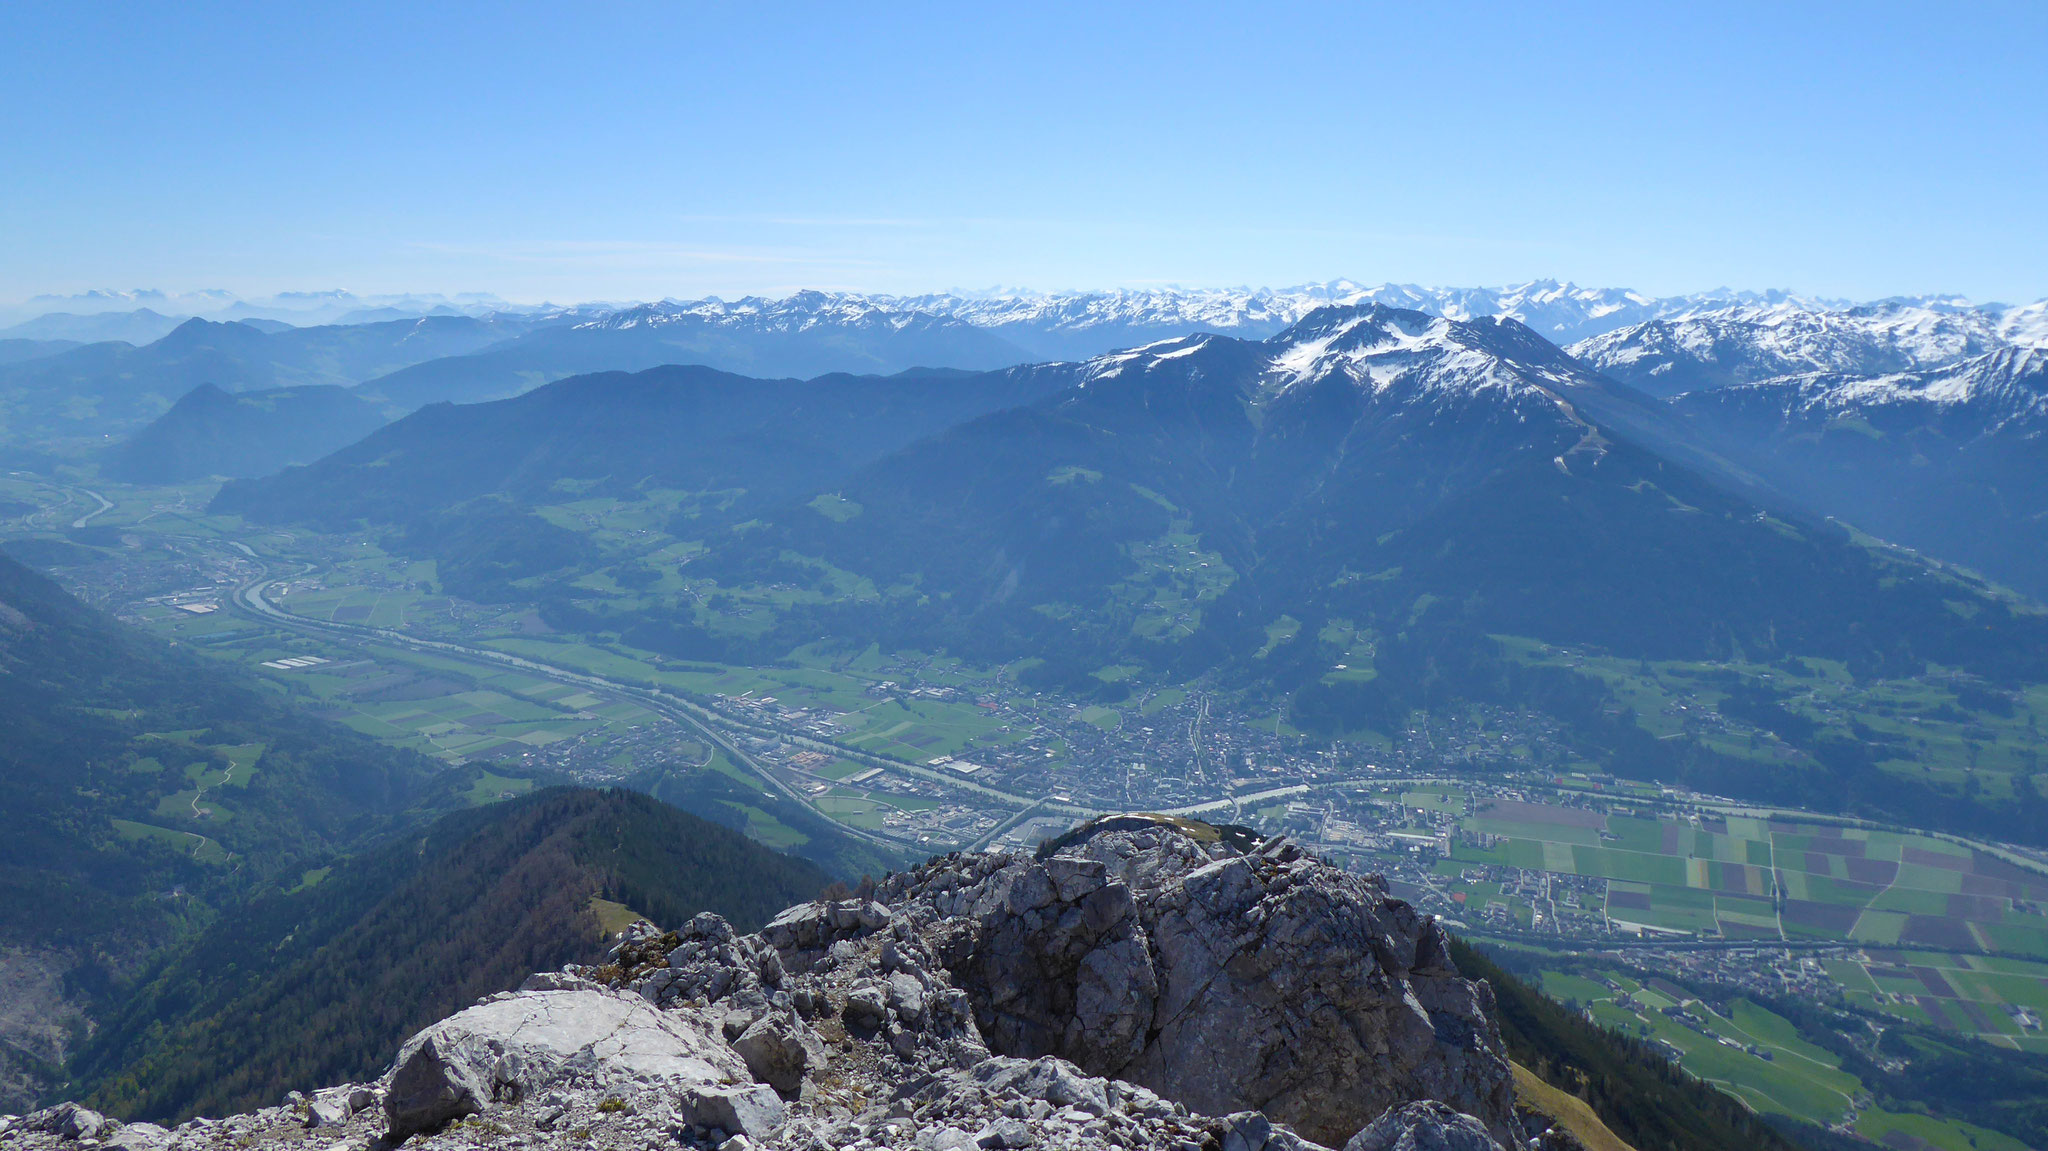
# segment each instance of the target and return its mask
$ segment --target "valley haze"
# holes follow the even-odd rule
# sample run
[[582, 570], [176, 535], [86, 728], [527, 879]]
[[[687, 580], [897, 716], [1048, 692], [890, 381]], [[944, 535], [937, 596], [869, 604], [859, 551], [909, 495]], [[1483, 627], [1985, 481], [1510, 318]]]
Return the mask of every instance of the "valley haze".
[[[1339, 1147], [1400, 1097], [1452, 1103], [1399, 1120], [1479, 1143], [1704, 1137], [1821, 1148], [1902, 1131], [1937, 1148], [2035, 1137], [2027, 1097], [2048, 1078], [2035, 981], [2048, 978], [2048, 800], [2037, 726], [2048, 710], [2048, 305], [1923, 296], [1859, 302], [1733, 289], [1675, 297], [1549, 281], [1457, 290], [1336, 280], [1281, 289], [791, 295], [519, 307], [493, 296], [105, 292], [36, 301], [0, 333], [1, 644], [56, 694], [13, 699], [25, 800], [4, 971], [25, 1007], [0, 1019], [0, 1090], [20, 1106], [69, 1096], [131, 1121], [118, 1132], [195, 1149], [215, 1131], [188, 1116], [265, 1107], [286, 1090], [347, 1086], [232, 1121], [258, 1142], [321, 1124], [466, 1146], [639, 1115], [690, 1140], [1022, 1140], [1002, 1123], [1123, 1078], [1166, 1092], [1129, 1138]], [[1087, 972], [1166, 945], [1179, 916], [1041, 939], [1026, 860], [1105, 816], [1115, 859], [1168, 847], [1195, 887], [1143, 892], [1176, 908], [1232, 858], [1265, 884], [1342, 883], [1485, 945], [1502, 1016], [1477, 1006], [1485, 1071], [1366, 1072], [1341, 1103], [1184, 1076], [1187, 1055], [1116, 1056], [1014, 1013], [1007, 985], [937, 942], [972, 923], [1014, 956], [1087, 955], [1074, 989], [1031, 991], [1121, 1029]], [[596, 944], [644, 914], [708, 957], [703, 979], [767, 981], [706, 1024], [689, 996], [635, 1026], [768, 1084], [743, 1101], [676, 1080], [651, 1095], [523, 1085], [561, 1103], [476, 1117], [409, 1101], [413, 1079], [480, 1074], [392, 1053], [415, 1031], [573, 1006], [575, 1026], [611, 1027], [601, 987], [645, 971]], [[882, 949], [835, 976], [797, 938], [733, 943], [707, 906], [755, 927], [831, 879], [838, 903], [798, 905]], [[941, 919], [898, 927], [863, 894], [891, 873], [935, 875]], [[101, 1112], [54, 1110], [0, 1128], [25, 1148], [82, 1138]], [[1702, 1093], [1643, 1109], [1640, 1077], [1677, 1069]], [[1925, 1078], [1998, 1066], [1997, 1087], [1951, 1099]], [[62, 896], [85, 911], [60, 933], [33, 926], [34, 900]], [[458, 905], [437, 942], [398, 908]], [[943, 1064], [975, 1070], [940, 1096], [911, 1085]], [[817, 985], [769, 981], [773, 965], [820, 964]], [[474, 969], [392, 960], [467, 949]], [[899, 1117], [855, 1095], [913, 1091]], [[1122, 812], [1172, 812], [1166, 841]], [[1096, 1140], [1084, 1114], [1043, 1140]], [[1597, 1067], [1609, 1092], [1561, 1103]], [[632, 1001], [663, 999], [675, 958]], [[1150, 967], [1109, 985], [1171, 987]], [[620, 1049], [616, 1066], [683, 1055]]]
[[2048, 1147], [2048, 153], [2048, 7], [2038, 3], [1396, 4], [673, 5], [413, 4], [100, 6], [15, 0], [0, 17], [0, 774], [0, 1151], [2023, 1151]]

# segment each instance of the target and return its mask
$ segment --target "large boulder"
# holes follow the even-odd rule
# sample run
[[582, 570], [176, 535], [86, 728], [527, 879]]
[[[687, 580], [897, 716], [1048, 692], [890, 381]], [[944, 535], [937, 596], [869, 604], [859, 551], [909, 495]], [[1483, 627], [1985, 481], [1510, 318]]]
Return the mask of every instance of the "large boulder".
[[742, 1086], [705, 1085], [687, 1089], [682, 1096], [679, 1118], [685, 1125], [705, 1129], [717, 1129], [729, 1135], [743, 1135], [757, 1139], [764, 1137], [783, 1124], [787, 1116], [785, 1105], [774, 1090], [765, 1086], [749, 1084]]
[[1343, 1146], [1343, 1151], [1502, 1151], [1485, 1124], [1434, 1099], [1410, 1103], [1388, 1111], [1358, 1133]]
[[807, 1070], [822, 1067], [826, 1060], [824, 1045], [810, 1029], [794, 1017], [769, 1014], [761, 1017], [747, 1027], [732, 1043], [733, 1050], [742, 1057], [754, 1079], [771, 1087], [784, 1098], [796, 1099], [800, 1094]]
[[106, 1151], [168, 1151], [174, 1140], [172, 1132], [158, 1125], [146, 1122], [123, 1124], [103, 1145]]
[[65, 1102], [24, 1117], [18, 1126], [25, 1131], [51, 1134], [68, 1141], [96, 1139], [102, 1135], [110, 1125], [108, 1120], [99, 1113], [73, 1102]]
[[390, 1139], [438, 1128], [452, 1119], [477, 1112], [494, 1103], [514, 1103], [557, 1085], [635, 1093], [652, 1088], [673, 1094], [689, 1087], [752, 1081], [744, 1060], [690, 1014], [659, 1011], [641, 998], [604, 991], [525, 991], [495, 997], [433, 1025], [410, 1039], [398, 1052], [384, 1097]]

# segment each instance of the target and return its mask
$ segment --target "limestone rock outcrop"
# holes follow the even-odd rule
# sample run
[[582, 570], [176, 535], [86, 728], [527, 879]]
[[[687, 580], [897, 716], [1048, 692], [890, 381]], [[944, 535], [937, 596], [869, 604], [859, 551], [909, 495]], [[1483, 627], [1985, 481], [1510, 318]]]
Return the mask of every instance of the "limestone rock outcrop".
[[1470, 1115], [1461, 1114], [1440, 1102], [1425, 1099], [1386, 1112], [1344, 1145], [1343, 1151], [1502, 1151], [1482, 1123]]
[[[1201, 826], [1151, 817], [1117, 817], [1071, 833], [1038, 857], [994, 853], [945, 856], [884, 880], [869, 898], [801, 904], [749, 935], [706, 913], [670, 932], [639, 923], [620, 935], [605, 964], [540, 974], [412, 1036], [379, 1082], [339, 1086], [246, 1115], [136, 1132], [128, 1151], [246, 1151], [318, 1139], [328, 1151], [362, 1151], [400, 1141], [424, 1151], [614, 1151], [672, 1144], [735, 1151], [972, 1151], [1117, 1147], [1145, 1151], [1495, 1151], [1524, 1142], [1487, 988], [1457, 974], [1440, 928], [1368, 878], [1346, 874], [1279, 840], [1242, 851]], [[0, 1123], [0, 1151], [58, 1151], [123, 1129], [76, 1106]]]
[[938, 860], [886, 882], [877, 895], [893, 914], [922, 925], [956, 984], [967, 992], [990, 1048], [1008, 1055], [1062, 1055], [1091, 1073], [1132, 1081], [1207, 1114], [1258, 1110], [1311, 1138], [1336, 1146], [1392, 1106], [1432, 1098], [1479, 1117], [1502, 1139], [1513, 1129], [1512, 1080], [1491, 1016], [1491, 992], [1456, 973], [1442, 929], [1374, 882], [1315, 861], [1284, 840], [1244, 855], [1145, 819], [1108, 821], [1045, 860], [998, 856]]

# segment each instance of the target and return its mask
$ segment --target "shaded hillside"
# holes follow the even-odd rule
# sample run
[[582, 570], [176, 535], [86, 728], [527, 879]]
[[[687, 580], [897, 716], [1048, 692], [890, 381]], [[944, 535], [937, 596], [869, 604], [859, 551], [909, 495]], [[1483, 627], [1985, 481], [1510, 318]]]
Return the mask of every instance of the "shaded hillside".
[[0, 978], [39, 1006], [32, 1012], [0, 1012], [0, 1106], [16, 1110], [56, 1082], [60, 1063], [152, 951], [174, 941], [256, 890], [286, 881], [419, 814], [462, 805], [463, 774], [293, 709], [253, 680], [174, 649], [101, 615], [11, 559], [0, 555], [0, 808]]
[[288, 465], [307, 463], [358, 440], [387, 422], [380, 408], [355, 392], [339, 386], [319, 385], [229, 394], [209, 382], [188, 393], [167, 412], [114, 450], [103, 469], [111, 477], [130, 483], [176, 483], [209, 476], [250, 477], [270, 474]]
[[860, 298], [802, 291], [784, 300], [647, 305], [549, 325], [496, 348], [416, 365], [369, 382], [367, 390], [405, 409], [443, 401], [469, 403], [513, 396], [549, 381], [602, 372], [636, 372], [665, 365], [701, 365], [720, 371], [765, 378], [812, 377], [831, 373], [894, 374], [917, 368], [992, 369], [1029, 361], [1032, 356], [1000, 336], [947, 316], [881, 307]]
[[[1975, 586], [1855, 542], [1839, 529], [1775, 517], [1696, 471], [1639, 445], [1609, 414], [1643, 406], [1516, 324], [1453, 322], [1379, 308], [1325, 310], [1266, 343], [1199, 337], [1091, 361], [1074, 388], [1034, 405], [978, 419], [889, 455], [838, 485], [839, 504], [796, 503], [774, 514], [771, 528], [722, 545], [692, 570], [738, 584], [758, 579], [788, 550], [872, 580], [875, 599], [826, 607], [776, 639], [819, 627], [864, 640], [905, 636], [994, 662], [1034, 656], [1087, 670], [1128, 659], [1186, 671], [1233, 663], [1291, 686], [1344, 660], [1345, 647], [1319, 648], [1326, 625], [1390, 638], [1404, 631], [1503, 633], [1651, 658], [1726, 658], [1738, 652], [1820, 654], [1866, 667], [1915, 670], [1928, 659], [2003, 678], [2048, 675], [2039, 647], [2048, 626]], [[1283, 616], [1295, 622], [1294, 639], [1268, 643]]]
[[447, 316], [356, 325], [273, 330], [252, 323], [188, 320], [158, 340], [141, 347], [119, 342], [103, 342], [0, 367], [0, 438], [55, 443], [126, 435], [169, 410], [175, 401], [200, 385], [209, 383], [231, 392], [319, 384], [348, 385], [419, 361], [476, 350], [526, 329], [525, 320]]
[[2048, 598], [2048, 349], [2007, 349], [1941, 369], [1876, 377], [1839, 374], [1808, 374], [1678, 396], [1674, 403], [1706, 440], [1812, 507], [1939, 558], [1971, 567], [2039, 598]]
[[337, 724], [307, 717], [242, 677], [117, 624], [9, 558], [0, 555], [0, 778], [0, 939], [29, 943], [87, 943], [108, 937], [148, 939], [210, 900], [234, 898], [243, 888], [314, 866], [433, 797], [432, 779], [439, 767], [412, 753], [390, 749]]
[[76, 1069], [95, 1104], [119, 1115], [167, 1120], [268, 1105], [288, 1090], [374, 1077], [408, 1034], [491, 993], [514, 988], [529, 972], [602, 959], [606, 942], [591, 901], [601, 897], [673, 927], [708, 909], [751, 931], [786, 906], [812, 898], [830, 881], [823, 871], [634, 792], [553, 789], [486, 808], [458, 813], [335, 866], [320, 883], [300, 891], [257, 898], [163, 961], [79, 1060]]
[[886, 377], [836, 375], [807, 380], [755, 380], [697, 367], [664, 367], [630, 375], [613, 373], [564, 380], [511, 400], [472, 405], [439, 404], [423, 409], [308, 467], [223, 487], [212, 508], [268, 522], [409, 524], [482, 496], [503, 495], [518, 504], [548, 496], [565, 479], [592, 494], [629, 493], [640, 487], [718, 492], [756, 507], [833, 481], [896, 448], [966, 418], [1037, 398], [1060, 385], [1060, 379], [1029, 371], [975, 376], [930, 371]]
[[1640, 1151], [1724, 1151], [1729, 1148], [1749, 1148], [1755, 1151], [1790, 1151], [1793, 1145], [1740, 1102], [1674, 1066], [1657, 1048], [1595, 1025], [1511, 975], [1471, 947], [1453, 937], [1451, 957], [1467, 978], [1485, 979], [1492, 987], [1497, 1008], [1494, 1013], [1511, 1058], [1550, 1084], [1585, 1101], [1612, 1132]]
[[57, 354], [69, 350], [80, 345], [75, 341], [63, 340], [44, 340], [9, 338], [0, 340], [0, 366]]

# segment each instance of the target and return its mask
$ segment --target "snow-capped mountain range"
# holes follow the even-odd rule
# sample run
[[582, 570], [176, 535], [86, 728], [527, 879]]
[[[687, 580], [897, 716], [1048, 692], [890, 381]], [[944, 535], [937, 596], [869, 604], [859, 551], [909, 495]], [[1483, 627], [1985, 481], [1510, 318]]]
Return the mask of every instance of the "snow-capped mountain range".
[[[1344, 381], [1376, 401], [1407, 405], [1441, 403], [1450, 397], [1490, 397], [1511, 404], [1530, 399], [1549, 405], [1561, 404], [1559, 395], [1590, 380], [1584, 369], [1521, 324], [1492, 318], [1456, 319], [1375, 303], [1327, 306], [1258, 345], [1240, 346], [1260, 360], [1254, 399], [1264, 403], [1329, 382]], [[1083, 388], [1126, 375], [1151, 373], [1164, 362], [1198, 356], [1218, 337], [1202, 334], [1173, 338], [1089, 360], [1076, 382]]]
[[649, 329], [685, 324], [730, 327], [762, 332], [803, 332], [826, 328], [858, 329], [871, 327], [901, 330], [953, 319], [940, 309], [905, 306], [890, 298], [806, 290], [781, 298], [748, 297], [730, 302], [714, 297], [696, 300], [671, 300], [620, 308], [580, 307], [563, 312], [561, 317], [577, 328], [587, 331]]
[[[44, 317], [1, 335], [17, 337], [10, 372], [40, 380], [72, 344], [111, 340], [148, 344], [174, 319], [165, 311], [198, 304], [288, 342], [315, 334], [254, 313], [285, 313], [308, 323], [332, 316], [387, 319], [392, 313], [485, 310], [485, 323], [507, 321], [497, 342], [438, 358], [394, 358], [390, 377], [356, 379], [401, 408], [439, 400], [471, 402], [515, 394], [546, 380], [599, 371], [694, 363], [755, 377], [811, 377], [836, 371], [887, 375], [915, 367], [983, 370], [1027, 363], [1080, 363], [1136, 347], [1170, 355], [1159, 343], [1207, 333], [1257, 343], [1313, 320], [1319, 311], [1341, 316], [1375, 308], [1440, 318], [1439, 337], [1484, 327], [1488, 340], [1510, 331], [1583, 377], [1605, 376], [1657, 397], [1818, 373], [1860, 379], [1939, 370], [2008, 348], [2048, 346], [2048, 301], [2013, 307], [1932, 295], [1857, 304], [1774, 293], [1719, 291], [1670, 298], [1545, 280], [1498, 288], [1446, 289], [1338, 280], [1283, 289], [1155, 289], [1057, 293], [949, 293], [905, 297], [805, 290], [782, 298], [699, 299], [494, 312], [504, 302], [481, 298], [361, 298], [335, 292], [285, 294], [257, 304], [220, 294], [102, 293], [56, 302], [72, 308], [146, 305], [131, 311], [67, 312]], [[1378, 343], [1335, 337], [1316, 356], [1340, 354], [1345, 367], [1382, 386], [1405, 372], [1420, 334], [1398, 324]], [[74, 359], [96, 363], [117, 343], [77, 349]], [[323, 339], [371, 329], [351, 323], [324, 327]], [[256, 335], [233, 324], [214, 337]]]
[[[802, 330], [821, 325], [907, 327], [944, 319], [998, 334], [1032, 358], [1077, 360], [1199, 331], [1259, 340], [1277, 333], [1325, 306], [1379, 304], [1458, 320], [1513, 319], [1619, 378], [1667, 395], [1687, 388], [1671, 385], [1680, 378], [1722, 383], [1816, 370], [1901, 371], [1949, 364], [2002, 346], [2048, 344], [2048, 300], [2022, 306], [1978, 305], [1946, 296], [1901, 298], [1861, 304], [1791, 295], [1723, 290], [1668, 298], [1545, 280], [1498, 288], [1434, 288], [1337, 280], [1282, 289], [1154, 289], [1064, 293], [873, 295], [808, 291], [781, 298], [671, 300], [624, 309], [574, 309], [564, 317], [590, 326], [656, 324], [687, 318], [754, 330]], [[1698, 373], [1677, 372], [1679, 360], [1704, 365]]]
[[[900, 295], [802, 291], [783, 297], [670, 299], [649, 303], [515, 306], [488, 294], [357, 296], [341, 291], [287, 293], [247, 300], [219, 291], [172, 294], [155, 291], [102, 292], [36, 298], [10, 311], [17, 320], [51, 314], [81, 317], [148, 309], [168, 318], [257, 319], [306, 326], [443, 314], [516, 314], [535, 322], [622, 328], [680, 320], [762, 330], [794, 330], [833, 325], [909, 326], [944, 319], [995, 332], [1037, 359], [1078, 359], [1199, 330], [1249, 338], [1272, 336], [1322, 306], [1375, 303], [1457, 319], [1514, 318], [1560, 346], [1580, 344], [1601, 363], [1653, 357], [1659, 343], [1711, 344], [1714, 326], [1745, 322], [1769, 329], [1775, 354], [1798, 370], [1837, 370], [1841, 356], [1826, 349], [1859, 342], [1861, 332], [1909, 357], [1892, 371], [1950, 361], [1999, 346], [2048, 344], [2048, 300], [2022, 306], [1976, 305], [1947, 296], [1910, 297], [1861, 304], [1774, 292], [1719, 290], [1662, 298], [1620, 288], [1590, 288], [1548, 279], [1501, 287], [1443, 288], [1337, 280], [1276, 289], [1137, 289], [1043, 293], [1021, 291]], [[36, 338], [60, 338], [51, 322], [38, 325]], [[1822, 349], [1808, 354], [1801, 341], [1817, 341]]]
[[[892, 316], [900, 326], [916, 316], [941, 317], [997, 333], [1044, 359], [1080, 359], [1181, 334], [1204, 332], [1257, 339], [1276, 334], [1323, 306], [1379, 304], [1462, 320], [1489, 318], [1516, 319], [1559, 345], [1655, 318], [1737, 305], [1768, 306], [1794, 299], [1781, 293], [1718, 292], [1657, 299], [1624, 289], [1584, 288], [1551, 280], [1499, 288], [1432, 288], [1395, 284], [1369, 286], [1342, 279], [1279, 289], [1125, 289], [1095, 292], [974, 294], [948, 293], [902, 296], [803, 291], [784, 298], [669, 300], [627, 309], [575, 309], [578, 323], [606, 323], [624, 317], [655, 323], [663, 316], [714, 319], [737, 326], [793, 327], [818, 322], [871, 322], [875, 316]], [[1829, 301], [1801, 301], [1812, 308], [1837, 306]]]
[[1653, 319], [1584, 339], [1568, 346], [1572, 354], [1601, 371], [1654, 394], [1665, 395], [1804, 373], [1886, 374], [1929, 369], [1960, 362], [2000, 348], [2048, 343], [2048, 311], [2039, 303], [2021, 308], [1977, 306], [1950, 300], [1889, 300], [1863, 305], [1819, 308], [1791, 301], [1706, 308]]
[[[1708, 406], [1762, 409], [1783, 423], [1819, 432], [1826, 423], [1849, 417], [1862, 423], [1882, 416], [1886, 425], [1909, 413], [1915, 424], [1940, 414], [1946, 417], [1945, 437], [1959, 444], [2009, 431], [2032, 435], [2048, 412], [2048, 347], [2006, 347], [1935, 369], [1877, 375], [1823, 372], [1795, 374], [1688, 395], [1679, 400], [1680, 409], [1700, 411]], [[1967, 427], [1960, 419], [1967, 412]]]

